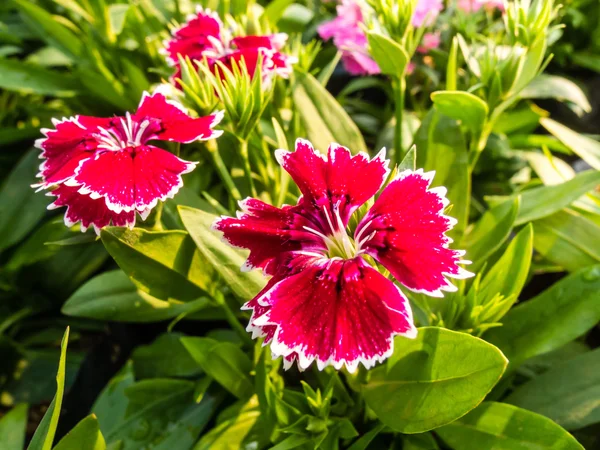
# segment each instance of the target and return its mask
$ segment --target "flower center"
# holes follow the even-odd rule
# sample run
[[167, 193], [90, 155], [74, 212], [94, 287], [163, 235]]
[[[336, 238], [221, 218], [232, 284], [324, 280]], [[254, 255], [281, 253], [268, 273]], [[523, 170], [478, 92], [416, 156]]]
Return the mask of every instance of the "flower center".
[[333, 207], [332, 214], [326, 206], [323, 210], [327, 223], [328, 230], [324, 233], [304, 225], [304, 229], [322, 238], [327, 248], [326, 256], [331, 259], [336, 258], [347, 259], [351, 259], [360, 254], [360, 246], [356, 244], [354, 240], [349, 236], [344, 225], [339, 212], [339, 201]]
[[138, 147], [151, 138], [149, 127], [151, 123], [150, 120], [146, 119], [140, 122], [134, 121], [129, 113], [126, 113], [126, 118], [121, 117], [111, 128], [98, 127], [99, 132], [93, 135], [98, 141], [98, 148], [113, 151], [119, 151], [129, 147]]

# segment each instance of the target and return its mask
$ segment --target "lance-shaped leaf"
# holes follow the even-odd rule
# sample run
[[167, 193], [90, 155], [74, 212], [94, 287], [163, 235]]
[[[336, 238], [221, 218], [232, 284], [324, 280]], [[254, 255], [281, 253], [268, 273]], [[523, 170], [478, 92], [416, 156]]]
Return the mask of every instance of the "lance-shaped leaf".
[[398, 77], [403, 77], [410, 59], [405, 49], [399, 44], [388, 37], [376, 32], [370, 31], [367, 35], [371, 55], [377, 63], [383, 74]]
[[22, 450], [25, 444], [26, 430], [28, 415], [28, 404], [17, 404], [7, 413], [0, 420], [0, 440], [5, 450]]
[[488, 106], [483, 100], [470, 93], [462, 91], [438, 91], [431, 94], [431, 97], [436, 109], [447, 116], [459, 121], [467, 127], [468, 127], [475, 137], [479, 136], [488, 114]]
[[97, 418], [92, 414], [81, 421], [58, 443], [54, 450], [106, 450], [106, 443], [100, 431]]
[[549, 118], [542, 118], [539, 123], [571, 150], [585, 161], [596, 170], [600, 170], [600, 142], [586, 136], [580, 134], [557, 122]]

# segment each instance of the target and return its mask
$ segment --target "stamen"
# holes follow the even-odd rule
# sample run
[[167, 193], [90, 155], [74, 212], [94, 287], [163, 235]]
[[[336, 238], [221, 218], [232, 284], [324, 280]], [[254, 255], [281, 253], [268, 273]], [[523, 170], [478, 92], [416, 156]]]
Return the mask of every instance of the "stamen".
[[134, 142], [134, 145], [140, 145], [141, 143], [141, 139], [144, 132], [146, 130], [150, 123], [148, 120], [144, 120], [139, 126]]
[[368, 228], [371, 224], [372, 223], [372, 219], [371, 219], [362, 227], [358, 234], [358, 235], [355, 236], [355, 241], [360, 241], [363, 234]]

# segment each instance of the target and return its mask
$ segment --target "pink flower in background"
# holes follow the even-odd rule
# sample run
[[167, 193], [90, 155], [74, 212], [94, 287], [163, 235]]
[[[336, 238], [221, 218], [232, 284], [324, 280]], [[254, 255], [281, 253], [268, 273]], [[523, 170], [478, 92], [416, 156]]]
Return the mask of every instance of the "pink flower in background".
[[499, 9], [500, 11], [504, 11], [504, 4], [503, 0], [457, 0], [457, 4], [458, 8], [466, 12], [471, 13], [479, 11], [480, 9], [484, 7], [488, 9]]
[[439, 31], [434, 33], [425, 33], [422, 40], [421, 45], [417, 49], [418, 52], [424, 54], [428, 53], [430, 50], [434, 49], [439, 48], [441, 41]]
[[383, 151], [371, 159], [363, 153], [353, 156], [347, 148], [332, 143], [326, 157], [316, 151], [308, 141], [298, 139], [295, 152], [276, 151], [277, 160], [298, 185], [302, 195], [295, 206], [274, 207], [251, 197], [240, 203], [241, 210], [235, 218], [223, 217], [215, 222], [214, 228], [222, 232], [225, 240], [234, 246], [249, 249], [250, 253], [243, 270], [259, 268], [272, 277], [265, 288], [244, 306], [253, 312], [247, 329], [256, 337], [263, 337], [275, 357], [283, 356], [287, 368], [296, 360], [303, 370], [315, 361], [320, 370], [331, 364], [338, 370], [344, 365], [353, 372], [360, 362], [368, 368], [390, 356], [393, 351], [393, 336], [400, 335], [414, 338], [416, 334], [409, 302], [398, 287], [369, 262], [371, 258], [384, 266], [399, 283], [412, 290], [439, 297], [446, 291], [457, 290], [445, 277], [463, 278], [473, 275], [459, 267], [464, 252], [448, 249], [451, 239], [444, 234], [454, 226], [455, 220], [443, 214], [448, 202], [445, 188], [429, 188], [434, 173], [406, 170], [390, 181], [363, 217], [356, 217], [356, 229], [349, 229], [350, 220], [358, 209], [378, 193], [390, 172]]
[[362, 12], [358, 3], [353, 0], [342, 0], [341, 4], [337, 6], [337, 18], [322, 24], [318, 27], [318, 32], [322, 39], [326, 40], [333, 39], [334, 44], [342, 53], [342, 61], [347, 71], [353, 75], [367, 75], [380, 73], [380, 69], [374, 60], [369, 56], [367, 39], [360, 26], [363, 22]]
[[222, 119], [222, 113], [196, 118], [189, 116], [180, 104], [167, 100], [163, 94], [158, 92], [151, 95], [145, 93], [136, 112], [122, 117], [101, 118], [78, 116], [60, 121], [53, 119], [54, 129], [41, 129], [46, 138], [39, 139], [35, 145], [42, 150], [41, 156], [44, 160], [37, 175], [43, 180], [34, 186], [43, 189], [52, 189], [49, 195], [57, 198], [49, 209], [66, 206], [65, 222], [68, 227], [80, 221], [83, 232], [91, 225], [98, 230], [111, 223], [118, 226], [134, 226], [137, 212], [144, 220], [158, 202], [174, 196], [183, 184], [180, 176], [195, 169], [195, 163], [184, 161], [167, 151], [149, 144], [149, 141], [158, 140], [186, 143], [218, 137], [223, 132], [212, 129]]
[[239, 36], [232, 38], [217, 14], [198, 6], [196, 14], [188, 16], [186, 23], [172, 31], [172, 38], [165, 41], [164, 48], [160, 51], [166, 58], [168, 64], [176, 68], [173, 78], [177, 81], [181, 76], [181, 70], [179, 66], [179, 56], [186, 57], [201, 62], [206, 61], [210, 68], [214, 70], [218, 61], [228, 67], [243, 60], [250, 75], [254, 75], [258, 61], [262, 57], [262, 72], [265, 82], [269, 83], [275, 75], [286, 79], [292, 71], [292, 65], [296, 62], [296, 58], [285, 54], [280, 51], [286, 43], [287, 35], [282, 33], [260, 36]]
[[444, 7], [443, 0], [418, 0], [412, 19], [412, 23], [414, 27], [428, 26], [432, 25], [435, 21], [437, 17]]

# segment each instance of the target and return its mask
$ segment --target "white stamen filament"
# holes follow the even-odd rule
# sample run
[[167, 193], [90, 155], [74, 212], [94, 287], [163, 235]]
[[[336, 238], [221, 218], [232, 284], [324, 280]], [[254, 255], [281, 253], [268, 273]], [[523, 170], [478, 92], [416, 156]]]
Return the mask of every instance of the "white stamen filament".
[[[112, 151], [118, 151], [128, 147], [136, 147], [141, 145], [144, 133], [150, 125], [150, 121], [145, 120], [140, 123], [134, 122], [130, 114], [131, 113], [126, 113], [126, 119], [120, 118], [120, 124], [122, 128], [122, 132], [121, 136], [115, 128], [106, 129], [98, 126], [99, 133], [94, 134], [94, 136], [99, 142], [98, 148], [101, 148]], [[122, 138], [122, 134], [125, 134], [126, 142]]]

